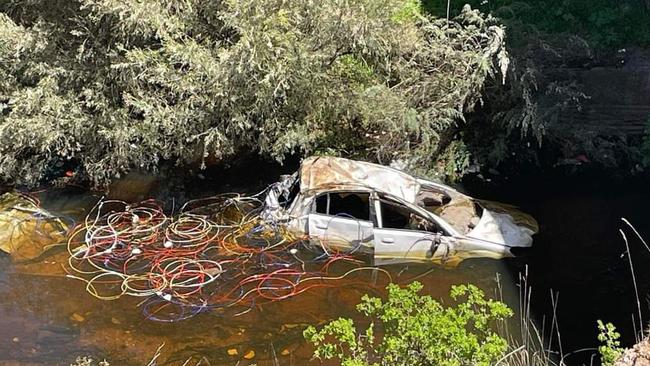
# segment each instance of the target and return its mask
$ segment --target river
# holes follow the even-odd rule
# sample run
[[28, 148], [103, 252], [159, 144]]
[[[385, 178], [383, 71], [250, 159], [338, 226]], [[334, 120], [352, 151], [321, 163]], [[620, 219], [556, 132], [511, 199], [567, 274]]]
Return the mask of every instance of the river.
[[[310, 360], [311, 350], [302, 339], [302, 331], [307, 324], [318, 324], [342, 316], [360, 319], [353, 307], [364, 293], [382, 294], [383, 279], [376, 280], [371, 272], [361, 274], [358, 278], [377, 285], [314, 289], [306, 294], [258, 307], [240, 316], [213, 311], [179, 322], [163, 323], [146, 320], [136, 298], [102, 301], [89, 296], [82, 282], [61, 276], [61, 263], [45, 258], [35, 271], [18, 268], [6, 258], [0, 258], [0, 365], [69, 365], [78, 356], [91, 355], [97, 359], [106, 359], [113, 365], [146, 365], [160, 347], [159, 365], [181, 365], [187, 360], [204, 365], [290, 365], [319, 364]], [[595, 172], [569, 176], [555, 170], [497, 182], [469, 179], [460, 188], [472, 196], [514, 204], [537, 219], [541, 230], [535, 238], [533, 251], [527, 257], [504, 260], [470, 260], [453, 270], [421, 265], [388, 267], [395, 280], [403, 283], [416, 276], [424, 285], [424, 292], [444, 301], [452, 283], [475, 283], [492, 296], [497, 292], [497, 276], [501, 285], [503, 299], [515, 310], [519, 309], [519, 273], [528, 272], [527, 280], [532, 289], [531, 314], [539, 325], [548, 329], [553, 312], [551, 293], [558, 298], [556, 310], [561, 346], [554, 331], [553, 348], [564, 353], [597, 346], [596, 319], [613, 322], [621, 332], [624, 346], [634, 343], [632, 315], [637, 313], [633, 284], [624, 243], [618, 231], [623, 225], [619, 218], [626, 217], [650, 240], [647, 209], [650, 205], [650, 192], [647, 180], [604, 178]], [[295, 168], [295, 163], [279, 166], [263, 161], [253, 160], [228, 169], [212, 168], [204, 172], [165, 173], [157, 176], [131, 174], [111, 186], [109, 197], [133, 202], [152, 197], [162, 200], [171, 207], [189, 199], [224, 192], [255, 192]], [[52, 189], [39, 193], [43, 206], [49, 210], [80, 218], [103, 193], [73, 188]], [[645, 322], [650, 319], [646, 295], [650, 293], [650, 255], [627, 228]], [[564, 359], [568, 365], [589, 364], [592, 352], [579, 352]]]

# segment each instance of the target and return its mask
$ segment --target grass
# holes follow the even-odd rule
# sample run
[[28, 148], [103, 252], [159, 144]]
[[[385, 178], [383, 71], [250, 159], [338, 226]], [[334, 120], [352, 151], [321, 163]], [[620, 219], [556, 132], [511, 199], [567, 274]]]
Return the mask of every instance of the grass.
[[[519, 276], [519, 332], [514, 334], [505, 322], [501, 324], [499, 331], [502, 336], [509, 340], [510, 350], [496, 365], [517, 366], [565, 366], [567, 359], [580, 353], [592, 352], [590, 365], [595, 364], [599, 349], [594, 347], [575, 350], [567, 352], [563, 351], [561, 334], [557, 316], [557, 310], [559, 302], [559, 292], [550, 291], [550, 299], [553, 311], [549, 329], [546, 329], [544, 320], [540, 329], [532, 316], [530, 306], [531, 306], [532, 290], [528, 283], [528, 266]], [[635, 339], [638, 344], [645, 338], [641, 299], [638, 289], [633, 257], [630, 248], [629, 240], [624, 230], [619, 229], [625, 246], [634, 288], [637, 310], [637, 314], [632, 314], [634, 325]], [[633, 232], [635, 236], [643, 245], [650, 254], [650, 246], [631, 223], [627, 219], [622, 218], [623, 225]], [[501, 285], [497, 277], [499, 297], [504, 298], [501, 294]]]
[[[561, 344], [561, 335], [556, 315], [558, 294], [552, 292], [551, 297], [553, 312], [550, 331], [546, 331], [544, 321], [540, 330], [532, 316], [531, 310], [532, 288], [528, 283], [528, 269], [526, 265], [524, 273], [520, 273], [518, 286], [520, 290], [519, 294], [518, 315], [518, 332], [513, 332], [505, 321], [500, 326], [499, 333], [509, 341], [510, 350], [497, 365], [518, 366], [541, 366], [562, 365], [564, 356]], [[552, 344], [556, 338], [559, 346], [559, 353], [552, 350]], [[502, 298], [500, 281], [497, 276], [497, 286], [500, 298]]]

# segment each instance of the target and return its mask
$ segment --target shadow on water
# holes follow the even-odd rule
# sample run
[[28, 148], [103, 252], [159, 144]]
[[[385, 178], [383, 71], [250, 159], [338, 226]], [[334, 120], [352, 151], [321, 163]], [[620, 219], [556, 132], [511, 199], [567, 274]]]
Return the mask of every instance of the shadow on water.
[[[382, 279], [376, 287], [360, 285], [328, 289], [319, 288], [294, 298], [269, 304], [237, 317], [214, 311], [177, 323], [157, 323], [144, 318], [137, 298], [123, 298], [113, 301], [101, 301], [86, 294], [84, 283], [63, 277], [60, 263], [51, 258], [41, 262], [37, 271], [16, 267], [0, 257], [0, 365], [69, 365], [78, 354], [110, 359], [112, 365], [146, 365], [160, 345], [164, 344], [159, 364], [180, 365], [191, 356], [195, 365], [204, 356], [213, 365], [301, 365], [309, 363], [311, 350], [302, 340], [302, 331], [307, 324], [317, 325], [340, 316], [358, 318], [354, 307], [364, 293], [381, 294]], [[401, 283], [427, 272], [419, 279], [425, 286], [424, 292], [445, 300], [451, 284], [472, 282], [494, 295], [497, 272], [504, 287], [504, 299], [515, 309], [518, 305], [516, 280], [520, 271], [528, 265], [529, 281], [533, 288], [533, 312], [539, 322], [552, 314], [550, 290], [559, 291], [558, 317], [564, 351], [596, 346], [596, 319], [613, 322], [621, 330], [625, 346], [634, 341], [631, 316], [636, 310], [633, 287], [623, 242], [619, 235], [620, 217], [626, 217], [649, 239], [650, 233], [645, 221], [650, 200], [647, 181], [607, 181], [595, 175], [570, 178], [570, 183], [560, 175], [539, 175], [490, 185], [477, 181], [467, 181], [463, 189], [473, 196], [515, 204], [538, 219], [541, 228], [529, 257], [503, 261], [471, 260], [452, 270], [419, 265], [390, 267], [390, 272]], [[266, 161], [253, 159], [226, 169], [216, 168], [200, 172], [164, 172], [156, 177], [134, 173], [112, 185], [109, 197], [137, 202], [152, 197], [164, 201], [169, 212], [186, 200], [226, 192], [255, 193], [276, 180], [279, 174], [292, 172], [298, 166], [295, 161], [283, 166]], [[102, 194], [72, 189], [47, 191], [40, 195], [45, 208], [77, 218], [81, 218]], [[650, 255], [632, 238], [631, 243], [646, 320], [650, 320], [645, 294], [650, 294]], [[589, 363], [589, 358], [574, 357], [567, 360], [568, 364]], [[371, 283], [373, 275], [365, 273], [358, 278]]]
[[[535, 238], [533, 250], [527, 258], [504, 261], [511, 273], [516, 276], [527, 264], [529, 271], [529, 283], [533, 289], [532, 311], [538, 320], [552, 315], [551, 290], [559, 293], [557, 312], [561, 332], [563, 351], [567, 352], [598, 346], [596, 319], [614, 323], [620, 332], [623, 346], [629, 346], [635, 342], [634, 327], [639, 328], [638, 315], [634, 325], [632, 315], [638, 314], [632, 277], [625, 245], [619, 230], [623, 229], [629, 241], [641, 303], [641, 308], [645, 330], [650, 319], [650, 254], [620, 218], [627, 218], [645, 239], [650, 238], [650, 228], [648, 222], [650, 203], [650, 181], [646, 178], [623, 179], [606, 175], [601, 172], [588, 170], [579, 174], [567, 175], [559, 171], [544, 172], [490, 185], [475, 181], [466, 182], [465, 188], [473, 195], [515, 204], [534, 216], [539, 222], [540, 232]], [[567, 358], [569, 364], [589, 364], [591, 355], [587, 352]]]

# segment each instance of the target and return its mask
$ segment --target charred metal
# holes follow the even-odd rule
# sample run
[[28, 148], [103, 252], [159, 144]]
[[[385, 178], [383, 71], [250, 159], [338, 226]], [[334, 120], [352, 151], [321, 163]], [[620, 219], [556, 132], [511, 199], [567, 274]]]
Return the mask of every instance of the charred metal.
[[419, 261], [428, 261], [454, 266], [466, 259], [484, 257], [497, 259], [512, 257], [523, 249], [532, 247], [532, 237], [538, 230], [536, 220], [512, 206], [474, 199], [446, 185], [414, 177], [398, 170], [375, 164], [332, 157], [311, 157], [304, 160], [298, 172], [284, 177], [271, 187], [266, 197], [262, 216], [267, 222], [282, 225], [297, 235], [306, 235], [313, 244], [327, 247], [370, 253], [377, 265]]

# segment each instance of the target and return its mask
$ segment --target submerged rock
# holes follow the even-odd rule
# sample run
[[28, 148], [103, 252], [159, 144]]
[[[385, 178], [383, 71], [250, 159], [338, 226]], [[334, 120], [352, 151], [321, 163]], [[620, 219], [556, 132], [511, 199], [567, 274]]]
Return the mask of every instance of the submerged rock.
[[0, 251], [7, 253], [15, 260], [30, 260], [38, 257], [54, 244], [65, 243], [67, 236], [68, 226], [59, 218], [40, 207], [36, 199], [16, 192], [8, 192], [0, 195]]

